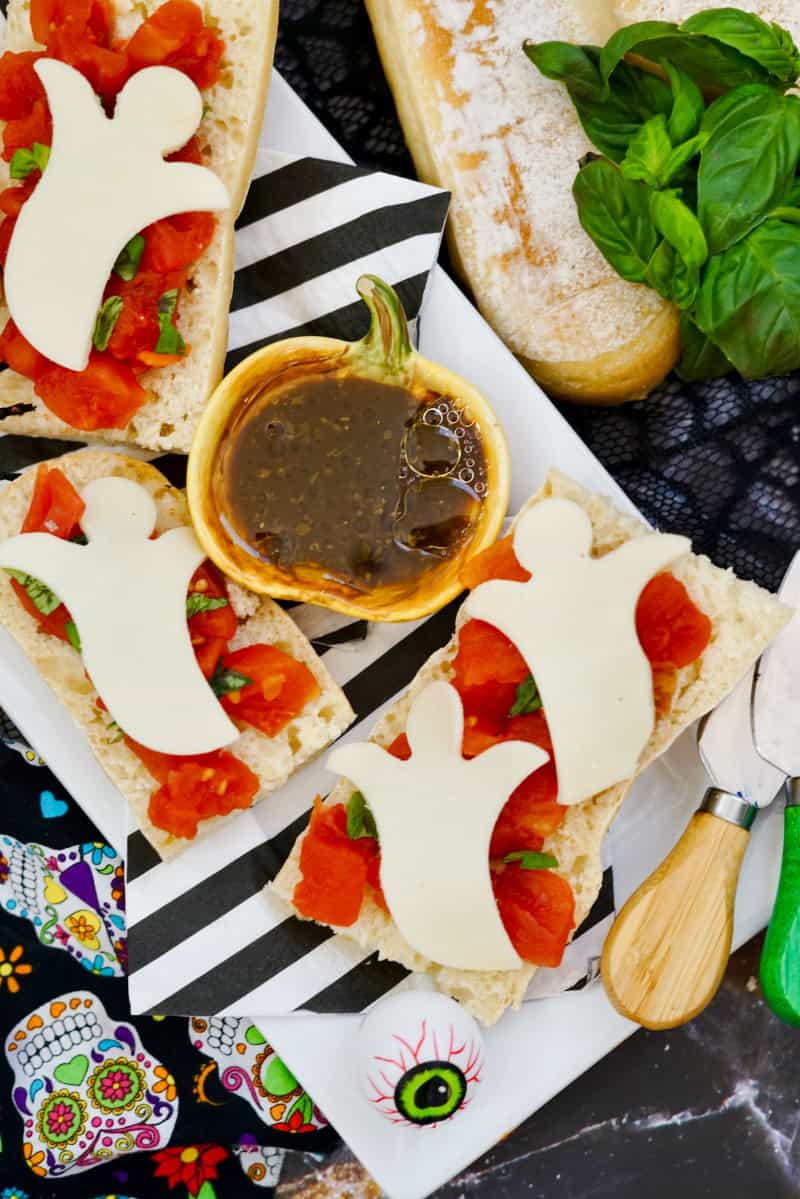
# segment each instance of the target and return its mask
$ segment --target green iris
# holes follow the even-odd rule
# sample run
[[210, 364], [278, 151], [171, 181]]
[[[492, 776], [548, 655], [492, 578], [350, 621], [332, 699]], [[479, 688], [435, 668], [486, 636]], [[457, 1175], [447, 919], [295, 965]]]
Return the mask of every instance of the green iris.
[[447, 1119], [455, 1114], [462, 1104], [467, 1090], [466, 1080], [461, 1070], [450, 1062], [435, 1061], [422, 1063], [410, 1069], [402, 1076], [395, 1089], [395, 1102], [399, 1113], [413, 1124], [424, 1125]]

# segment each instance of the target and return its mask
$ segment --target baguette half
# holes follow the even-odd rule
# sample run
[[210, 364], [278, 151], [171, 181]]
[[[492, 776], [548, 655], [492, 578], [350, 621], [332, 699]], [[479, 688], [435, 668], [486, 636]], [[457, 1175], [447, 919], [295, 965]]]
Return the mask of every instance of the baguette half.
[[[640, 759], [637, 774], [662, 754], [690, 724], [719, 703], [733, 688], [791, 614], [772, 594], [713, 565], [707, 558], [689, 554], [671, 571], [685, 586], [692, 599], [712, 621], [712, 638], [701, 659], [680, 671], [670, 713], [657, 719], [652, 735]], [[518, 1007], [537, 968], [527, 964], [515, 972], [483, 972], [456, 970], [433, 963], [409, 947], [389, 915], [367, 896], [356, 924], [335, 930], [353, 939], [365, 950], [398, 962], [410, 970], [429, 974], [437, 988], [459, 1000], [486, 1024], [494, 1023], [508, 1006]], [[629, 779], [568, 810], [563, 824], [543, 845], [559, 862], [558, 872], [569, 881], [575, 897], [576, 928], [582, 923], [598, 895], [602, 879], [601, 843], [633, 780]], [[607, 499], [589, 492], [557, 471], [550, 471], [544, 486], [522, 511], [552, 496], [566, 498], [580, 505], [590, 517], [594, 535], [593, 554], [600, 557], [626, 541], [649, 531], [640, 521], [618, 511]], [[405, 729], [409, 708], [415, 696], [432, 680], [451, 678], [456, 638], [431, 657], [404, 694], [377, 725], [370, 739], [386, 747]], [[272, 888], [290, 904], [298, 880], [301, 836]], [[347, 802], [354, 789], [348, 781], [341, 778], [325, 802]], [[466, 619], [462, 610], [457, 621], [457, 630]]]
[[543, 77], [521, 51], [524, 39], [602, 44], [619, 23], [610, 0], [554, 0], [533, 4], [520, 0], [482, 0], [473, 4], [457, 4], [449, 0], [366, 0], [375, 35], [403, 128], [420, 178], [452, 192], [448, 235], [455, 265], [470, 287], [485, 318], [548, 392], [577, 401], [612, 403], [644, 397], [672, 368], [679, 354], [678, 312], [649, 288], [620, 280], [581, 228], [571, 190], [580, 159], [591, 149], [564, 86]]
[[[197, 132], [205, 164], [219, 175], [231, 193], [231, 211], [219, 214], [214, 239], [192, 269], [181, 302], [178, 328], [191, 350], [186, 362], [145, 372], [138, 378], [149, 397], [126, 427], [83, 434], [55, 416], [35, 394], [32, 382], [8, 368], [0, 374], [0, 410], [18, 404], [33, 405], [33, 411], [2, 419], [2, 432], [57, 438], [136, 444], [146, 448], [188, 453], [196, 424], [209, 396], [222, 375], [227, 347], [228, 315], [233, 282], [234, 221], [244, 203], [256, 155], [277, 32], [278, 0], [200, 0], [206, 19], [218, 27], [226, 43], [220, 82], [203, 94], [208, 110]], [[30, 0], [9, 0], [5, 48], [16, 52], [38, 48], [30, 27]], [[113, 0], [116, 35], [128, 38], [145, 17], [160, 7], [164, 0]], [[0, 161], [0, 188], [9, 185], [9, 166]], [[6, 324], [8, 309], [0, 305], [0, 329]]]
[[[241, 624], [231, 641], [232, 650], [265, 641], [304, 663], [315, 674], [321, 693], [306, 705], [302, 713], [272, 738], [248, 727], [229, 748], [258, 776], [263, 786], [256, 799], [282, 786], [297, 769], [336, 739], [353, 720], [353, 710], [304, 635], [278, 605], [228, 582], [229, 599]], [[171, 835], [153, 825], [148, 818], [148, 800], [158, 784], [113, 728], [109, 730], [110, 716], [97, 706], [98, 695], [85, 673], [81, 655], [68, 644], [42, 631], [37, 621], [21, 605], [5, 572], [0, 570], [0, 624], [9, 631], [84, 732], [96, 757], [128, 802], [141, 830], [163, 859], [173, 858], [192, 842]], [[185, 498], [151, 465], [112, 451], [80, 450], [52, 461], [78, 490], [98, 477], [125, 476], [144, 486], [157, 501], [157, 532], [189, 523]], [[0, 491], [0, 541], [19, 532], [30, 503], [36, 472], [32, 468]], [[199, 822], [198, 837], [235, 818], [234, 813]]]

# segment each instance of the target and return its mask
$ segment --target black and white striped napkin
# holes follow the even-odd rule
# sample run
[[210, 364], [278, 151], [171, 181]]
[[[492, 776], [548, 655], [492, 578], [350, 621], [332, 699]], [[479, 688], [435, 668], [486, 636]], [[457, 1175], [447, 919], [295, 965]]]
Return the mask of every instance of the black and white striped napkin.
[[[129, 983], [132, 1012], [274, 1014], [302, 1007], [321, 1012], [361, 1010], [407, 978], [403, 968], [365, 954], [345, 938], [291, 916], [280, 901], [263, 893], [264, 883], [277, 872], [305, 824], [313, 797], [328, 790], [333, 780], [324, 769], [324, 757], [296, 774], [282, 790], [193, 846], [174, 862], [162, 863], [139, 831], [130, 829], [127, 848]], [[306, 333], [354, 339], [366, 332], [367, 313], [355, 294], [355, 280], [364, 270], [379, 274], [397, 289], [415, 330], [429, 274], [437, 257], [448, 205], [448, 194], [422, 184], [335, 162], [309, 158], [294, 159], [261, 149], [248, 198], [237, 225], [236, 272], [231, 310], [228, 367], [271, 340]], [[291, 612], [348, 696], [358, 719], [345, 738], [364, 739], [384, 708], [453, 632], [456, 603], [427, 620], [407, 625], [366, 625], [316, 607], [296, 606]], [[614, 906], [610, 866], [600, 899], [572, 946], [562, 972], [541, 972], [537, 992], [559, 990], [585, 978]], [[63, 453], [81, 444], [11, 436], [0, 438], [0, 477], [9, 478], [29, 464]], [[185, 481], [185, 458], [166, 454], [154, 461], [179, 486]]]

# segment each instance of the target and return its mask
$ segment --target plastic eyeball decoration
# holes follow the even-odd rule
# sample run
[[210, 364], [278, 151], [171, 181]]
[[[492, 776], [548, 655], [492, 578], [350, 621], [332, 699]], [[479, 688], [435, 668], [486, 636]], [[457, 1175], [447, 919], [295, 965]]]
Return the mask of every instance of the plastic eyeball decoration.
[[406, 992], [382, 1000], [366, 1015], [359, 1031], [362, 1086], [370, 1103], [393, 1124], [419, 1127], [434, 1126], [450, 1119], [472, 1102], [479, 1083], [484, 1059], [484, 1042], [476, 1022], [458, 1003], [438, 993], [424, 992]]

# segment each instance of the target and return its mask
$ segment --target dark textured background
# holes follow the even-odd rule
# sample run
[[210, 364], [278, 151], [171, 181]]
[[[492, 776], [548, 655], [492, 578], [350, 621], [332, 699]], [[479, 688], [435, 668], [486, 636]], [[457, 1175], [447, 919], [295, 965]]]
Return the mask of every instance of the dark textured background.
[[[788, 1199], [800, 1194], [800, 1149], [795, 1142], [800, 1120], [800, 1032], [780, 1024], [767, 1010], [756, 987], [760, 938], [734, 957], [721, 990], [711, 1007], [688, 1027], [666, 1034], [638, 1033], [440, 1193], [438, 1198], [535, 1199], [607, 1199], [703, 1199], [707, 1197]], [[654, 523], [686, 533], [716, 561], [776, 588], [800, 537], [800, 381], [794, 377], [749, 386], [729, 380], [689, 387], [671, 380], [646, 402], [607, 410], [564, 405], [562, 410], [584, 440]], [[283, 0], [276, 66], [357, 162], [401, 174], [414, 174], [361, 0]], [[325, 1164], [292, 1154], [279, 1193], [282, 1199], [320, 1199], [332, 1193], [352, 1199], [375, 1199], [379, 1192], [343, 1150]]]

